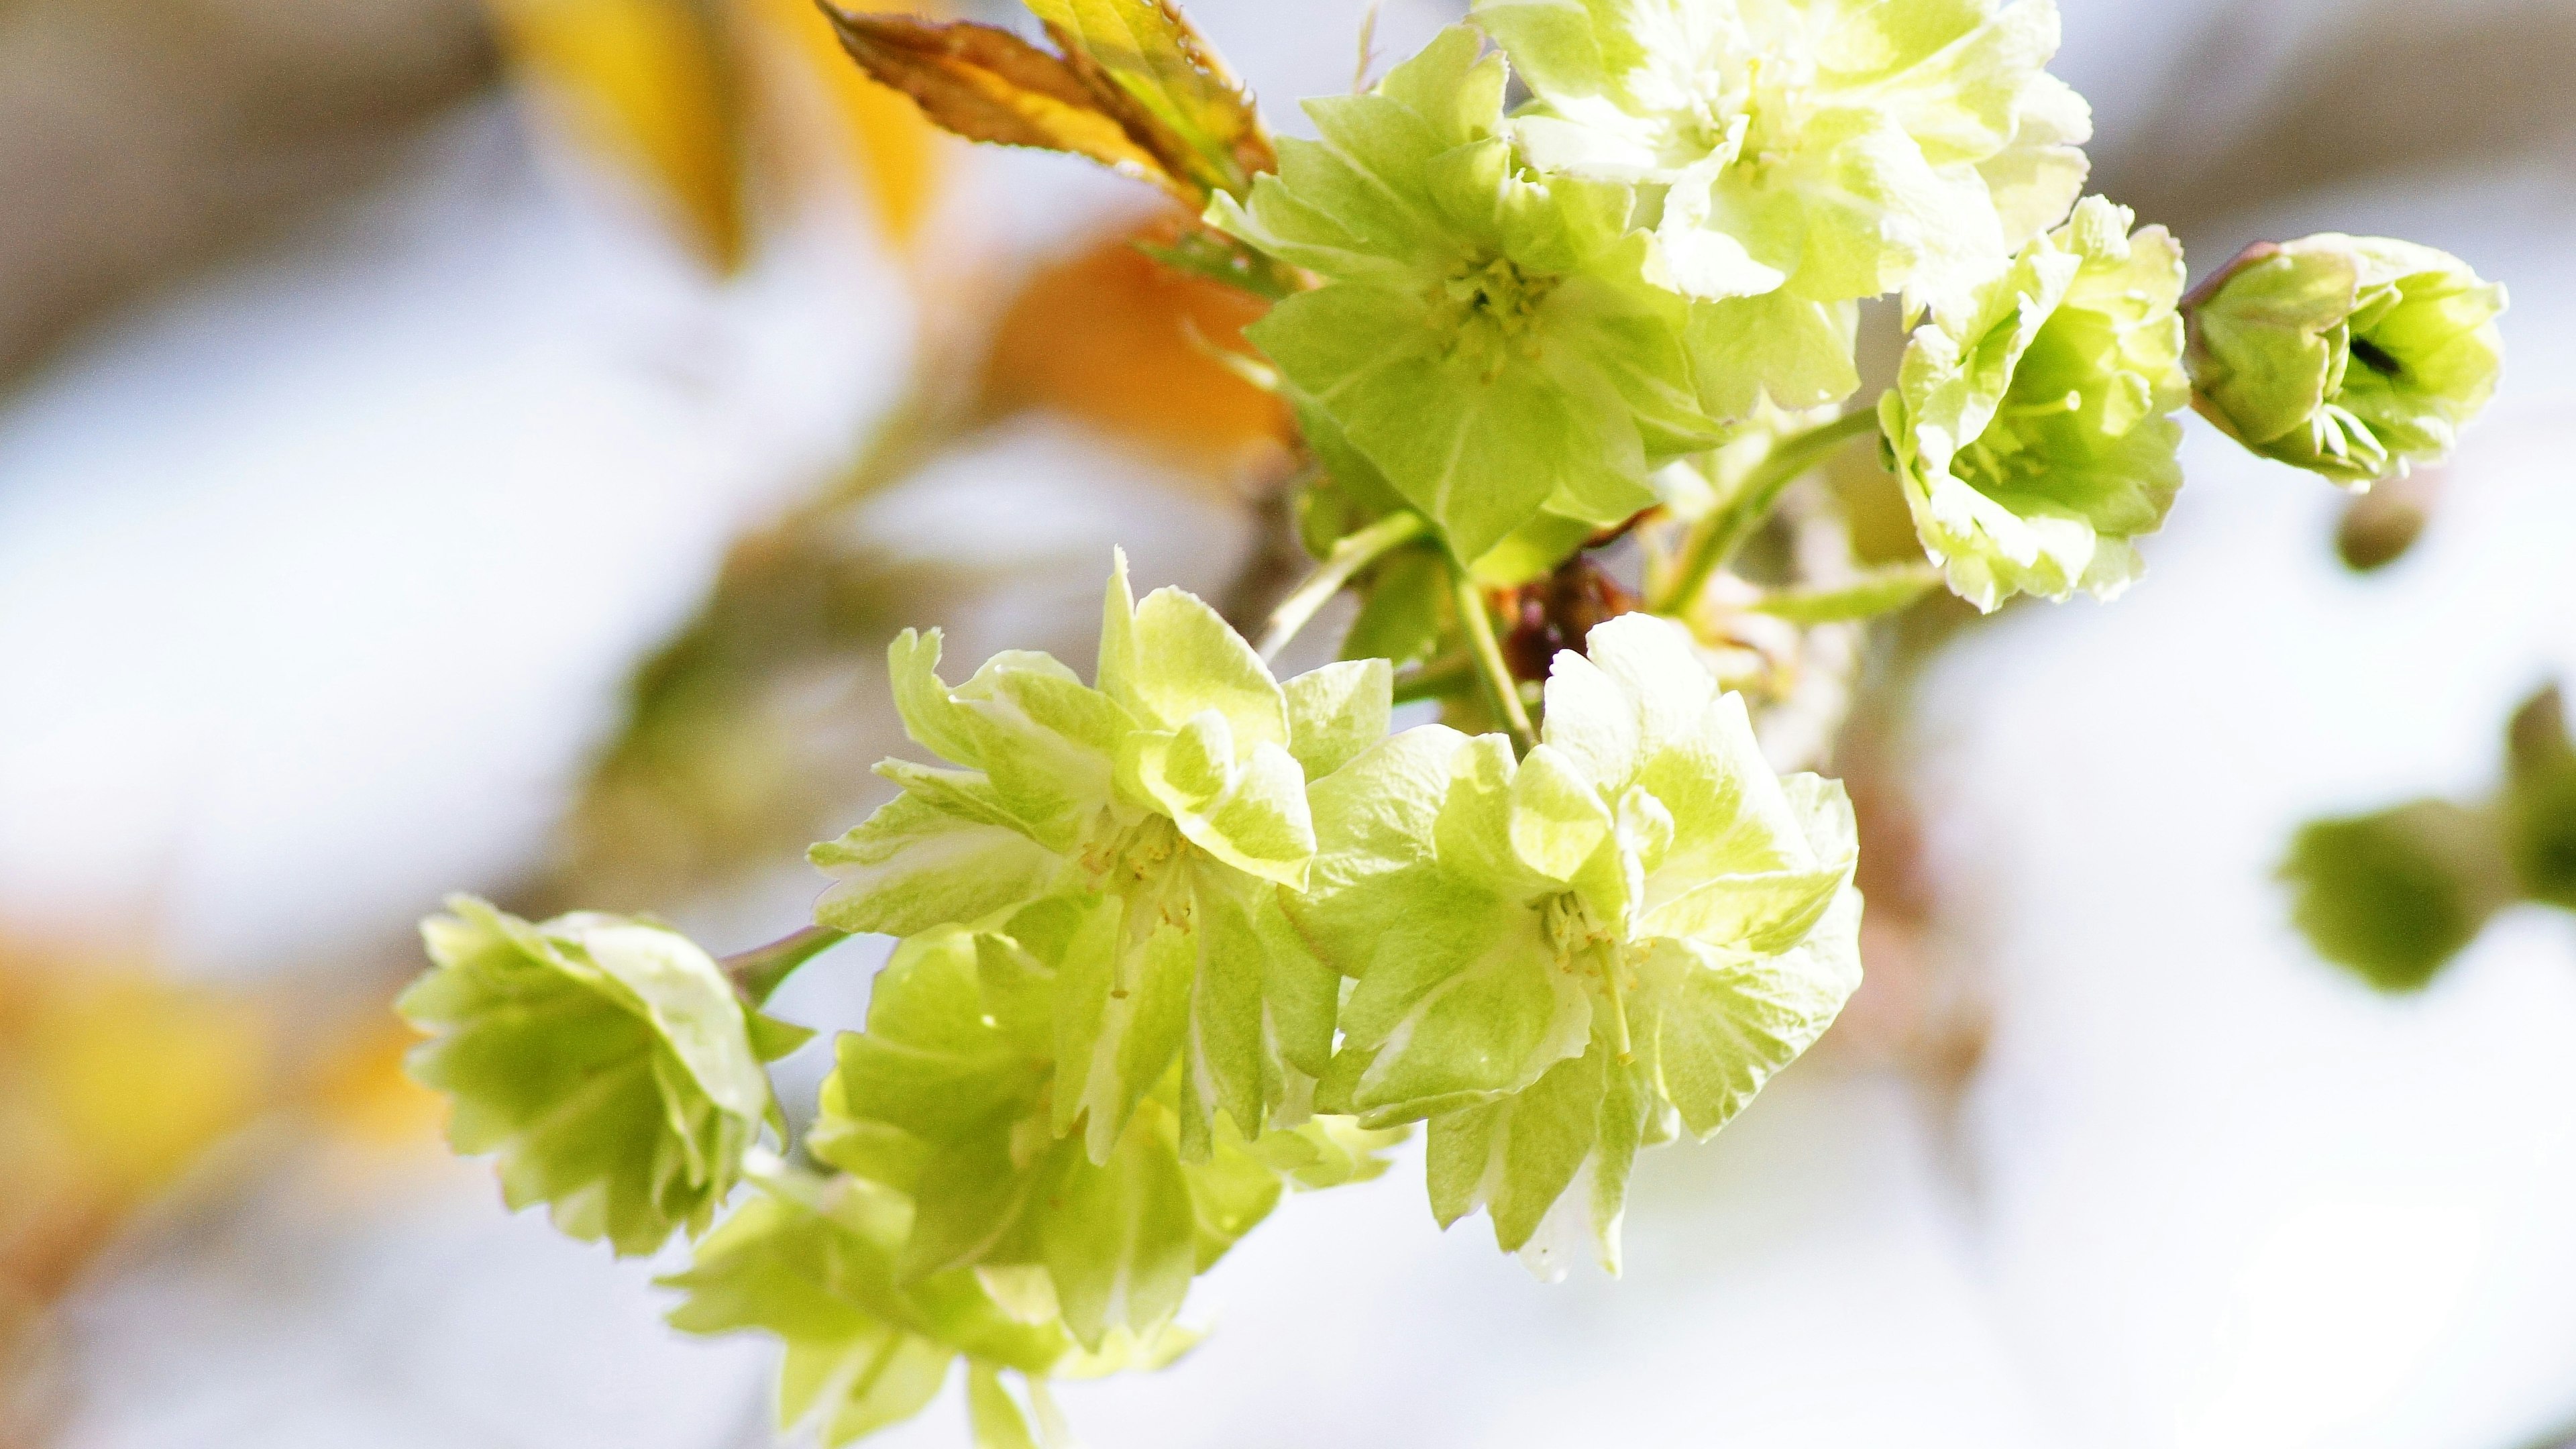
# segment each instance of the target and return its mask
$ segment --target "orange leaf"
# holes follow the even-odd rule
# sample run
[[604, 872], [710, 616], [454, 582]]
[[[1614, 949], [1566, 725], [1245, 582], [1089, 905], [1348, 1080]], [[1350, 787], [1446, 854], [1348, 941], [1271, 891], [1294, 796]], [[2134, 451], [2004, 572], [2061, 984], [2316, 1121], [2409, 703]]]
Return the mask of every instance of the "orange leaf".
[[1074, 153], [1162, 188], [1193, 208], [1205, 200], [1203, 190], [1175, 175], [1158, 154], [1159, 124], [1112, 83], [997, 28], [967, 22], [937, 23], [899, 15], [863, 15], [832, 9], [828, 12], [848, 54], [880, 82], [910, 96], [935, 123], [972, 140]]
[[1135, 241], [1169, 242], [1188, 221], [1175, 218], [1104, 238], [1080, 254], [1037, 271], [1003, 315], [988, 356], [984, 380], [985, 403], [998, 411], [1045, 406], [1077, 416], [1211, 476], [1228, 477], [1284, 449], [1290, 431], [1285, 408], [1276, 396], [1249, 384], [1210, 354], [1213, 348], [1247, 351], [1241, 329], [1261, 316], [1267, 305], [1231, 287], [1164, 267], [1136, 250]]

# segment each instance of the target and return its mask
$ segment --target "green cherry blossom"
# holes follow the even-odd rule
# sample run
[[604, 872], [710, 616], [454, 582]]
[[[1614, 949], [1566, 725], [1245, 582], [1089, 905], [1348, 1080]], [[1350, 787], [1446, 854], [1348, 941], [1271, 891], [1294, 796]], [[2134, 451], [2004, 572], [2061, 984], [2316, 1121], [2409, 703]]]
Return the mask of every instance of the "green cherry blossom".
[[1335, 1006], [1335, 978], [1301, 948], [1279, 912], [1279, 890], [1305, 884], [1314, 847], [1306, 780], [1331, 772], [1386, 729], [1391, 674], [1384, 660], [1335, 663], [1280, 685], [1252, 649], [1200, 599], [1169, 587], [1134, 602], [1121, 556], [1108, 588], [1096, 688], [1045, 654], [1004, 652], [953, 689], [938, 678], [939, 636], [903, 632], [889, 651], [896, 699], [912, 739], [964, 769], [938, 769], [890, 759], [878, 768], [904, 792], [843, 838], [813, 847], [811, 860], [838, 881], [816, 908], [820, 924], [906, 937], [941, 925], [976, 925], [1053, 894], [1079, 898], [1087, 911], [1079, 948], [1067, 962], [1052, 1109], [1057, 1134], [1081, 1127], [1093, 1161], [1106, 1163], [1138, 1106], [1177, 1056], [1187, 1058], [1181, 1123], [1194, 1153], [1205, 1149], [1211, 1114], [1222, 1107], [1248, 1135], [1328, 1061]]
[[1687, 299], [1645, 280], [1651, 238], [1629, 226], [1633, 198], [1626, 184], [1535, 174], [1501, 129], [1506, 64], [1464, 26], [1447, 29], [1368, 94], [1307, 101], [1320, 141], [1281, 140], [1279, 173], [1258, 178], [1247, 206], [1217, 196], [1207, 220], [1280, 261], [1312, 271], [1324, 285], [1285, 299], [1246, 334], [1276, 363], [1293, 392], [1441, 529], [1460, 558], [1474, 560], [1545, 508], [1592, 525], [1616, 524], [1656, 501], [1645, 480], [1655, 466], [1713, 441], [1686, 349]]
[[1383, 1169], [1372, 1153], [1394, 1139], [1360, 1131], [1346, 1120], [1309, 1119], [1247, 1141], [1230, 1118], [1217, 1118], [1204, 1152], [1183, 1152], [1180, 1066], [1163, 1069], [1103, 1158], [1056, 1134], [1048, 1098], [1057, 1081], [1050, 1062], [1070, 1045], [1061, 997], [1081, 991], [1081, 957], [1110, 925], [1109, 907], [1060, 895], [1021, 909], [999, 930], [938, 929], [906, 940], [873, 987], [865, 1032], [844, 1034], [808, 1146], [819, 1159], [904, 1194], [917, 1207], [891, 1269], [898, 1284], [924, 1283], [971, 1266], [1032, 1318], [1062, 1322], [1079, 1343], [1097, 1350], [1123, 1332], [1148, 1342], [1170, 1322], [1192, 1282], [1274, 1207], [1284, 1186], [1319, 1187], [1364, 1179]]
[[1957, 294], [2004, 256], [2063, 217], [2081, 189], [2091, 120], [2083, 100], [2043, 70], [2059, 44], [2058, 14], [2049, 0], [1876, 0], [1476, 0], [1472, 17], [1500, 41], [1536, 98], [1514, 121], [1514, 135], [1537, 166], [1585, 177], [1637, 183], [1659, 212], [1657, 269], [1670, 286], [1716, 303], [1705, 320], [1710, 334], [1760, 341], [1769, 367], [1736, 374], [1763, 379], [1783, 406], [1808, 406], [1833, 399], [1825, 384], [1849, 377], [1849, 301], [1901, 290], [1935, 302]]
[[[659, 1282], [686, 1295], [669, 1317], [674, 1327], [695, 1334], [765, 1331], [782, 1341], [777, 1420], [783, 1432], [810, 1428], [823, 1445], [842, 1445], [919, 1414], [964, 1359], [974, 1391], [1003, 1369], [1023, 1375], [1037, 1397], [1043, 1380], [1163, 1366], [1195, 1341], [1183, 1330], [1114, 1335], [1090, 1353], [1053, 1316], [1025, 1311], [1007, 1292], [966, 1267], [907, 1279], [898, 1269], [917, 1217], [905, 1195], [876, 1181], [845, 1175], [827, 1178], [758, 1153], [746, 1175], [758, 1191], [695, 1246], [688, 1269]], [[979, 1421], [993, 1410], [974, 1404]]]
[[777, 1117], [763, 1063], [793, 1049], [808, 1033], [747, 1011], [716, 963], [685, 936], [647, 920], [578, 912], [535, 925], [461, 895], [421, 927], [434, 966], [403, 993], [396, 1010], [429, 1037], [408, 1060], [413, 1077], [452, 1099], [449, 1139], [460, 1154], [497, 1153], [505, 1201], [514, 1209], [544, 1201], [557, 1228], [584, 1241], [607, 1240], [621, 1256], [653, 1253], [676, 1231], [700, 1233], [737, 1180], [745, 1151]]
[[2006, 270], [1973, 290], [1959, 314], [1918, 328], [1901, 359], [1899, 383], [1880, 402], [1881, 427], [1925, 549], [1957, 594], [1987, 611], [2017, 592], [2059, 599], [2079, 588], [2108, 599], [2143, 571], [2132, 540], [2158, 528], [2181, 482], [2178, 423], [2170, 416], [2189, 401], [2178, 301], [2183, 279], [2181, 248], [2158, 226], [2130, 232], [2131, 212], [2094, 196], [2081, 202], [2066, 225], [2030, 243]]
[[2459, 259], [2429, 247], [2383, 238], [2322, 234], [2286, 243], [2251, 246], [2195, 292], [2186, 305], [2192, 335], [2188, 357], [2198, 411], [2253, 451], [2357, 489], [2448, 455], [2459, 428], [2485, 406], [2502, 370], [2502, 340], [2495, 320], [2507, 306], [2504, 288], [2484, 282]]
[[1290, 910], [1324, 959], [1358, 980], [1343, 1009], [1344, 1040], [1318, 1093], [1318, 1108], [1355, 1113], [1368, 1126], [1429, 1118], [1431, 1198], [1443, 1224], [1485, 1205], [1505, 1250], [1561, 1248], [1563, 1232], [1540, 1232], [1551, 1213], [1591, 1230], [1612, 1267], [1628, 1165], [1637, 1147], [1687, 1131], [1712, 1134], [1828, 1025], [1859, 979], [1852, 812], [1839, 786], [1810, 775], [1777, 778], [1760, 756], [1740, 697], [1722, 693], [1671, 622], [1635, 613], [1594, 627], [1584, 655], [1559, 654], [1545, 689], [1544, 741], [1516, 762], [1506, 741], [1427, 725], [1390, 738], [1315, 788], [1321, 842], [1311, 888]]

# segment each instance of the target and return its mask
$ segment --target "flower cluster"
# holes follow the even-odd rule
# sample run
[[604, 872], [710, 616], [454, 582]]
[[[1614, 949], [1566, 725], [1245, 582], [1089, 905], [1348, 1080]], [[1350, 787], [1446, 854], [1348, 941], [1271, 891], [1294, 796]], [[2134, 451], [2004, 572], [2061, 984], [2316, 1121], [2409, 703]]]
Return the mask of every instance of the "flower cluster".
[[[962, 1363], [979, 1444], [1064, 1443], [1048, 1380], [1167, 1363], [1194, 1339], [1179, 1318], [1192, 1285], [1286, 1195], [1376, 1177], [1400, 1134], [1423, 1123], [1432, 1213], [1444, 1227], [1482, 1208], [1501, 1246], [1551, 1276], [1583, 1245], [1614, 1272], [1631, 1164], [1642, 1147], [1717, 1131], [1826, 1030], [1859, 982], [1858, 828], [1839, 785], [1777, 770], [1714, 661], [1803, 628], [1815, 640], [1946, 584], [1977, 607], [2124, 589], [2175, 497], [2187, 404], [2253, 450], [2356, 485], [2441, 454], [2495, 386], [2503, 295], [2441, 252], [2337, 235], [2251, 250], [2186, 300], [2180, 247], [2084, 187], [2088, 110], [2047, 68], [2059, 35], [2050, 0], [1484, 0], [1366, 93], [1307, 102], [1315, 140], [1276, 139], [1173, 0], [1030, 0], [1053, 48], [992, 25], [834, 13], [854, 59], [965, 135], [1080, 154], [1157, 185], [1204, 221], [1159, 257], [1268, 303], [1237, 370], [1278, 389], [1312, 461], [1293, 502], [1316, 572], [1277, 608], [1258, 650], [1200, 598], [1109, 578], [1091, 679], [1042, 653], [1006, 651], [951, 685], [937, 631], [892, 640], [891, 691], [909, 737], [939, 762], [883, 761], [893, 799], [808, 857], [830, 879], [809, 932], [723, 963], [654, 921], [579, 914], [531, 925], [466, 899], [426, 927], [434, 967], [400, 1003], [429, 1039], [413, 1071], [454, 1099], [454, 1145], [499, 1155], [505, 1197], [628, 1254], [694, 1240], [674, 1321], [691, 1332], [766, 1331], [786, 1344], [781, 1417], [838, 1444], [911, 1416]], [[775, 982], [845, 932], [897, 938], [792, 1155], [765, 1066], [804, 1038], [756, 1009]], [[1922, 555], [1859, 570], [1846, 503], [1796, 486], [1847, 441], [1871, 430]], [[2564, 733], [2547, 733], [2508, 822], [2513, 865], [2538, 899], [2572, 900]], [[2302, 846], [2326, 930], [2418, 864], [2426, 816]], [[1892, 388], [1853, 410], [1860, 303], [1894, 296], [1910, 331]], [[1282, 680], [1266, 661], [1346, 587], [1363, 596], [1335, 663]], [[2436, 957], [2484, 917], [2446, 897], [2407, 919]], [[1850, 701], [1850, 673], [1803, 697], [1805, 759]], [[1396, 700], [1436, 702], [1439, 721], [1392, 733]], [[1642, 535], [1634, 577], [1608, 545]]]

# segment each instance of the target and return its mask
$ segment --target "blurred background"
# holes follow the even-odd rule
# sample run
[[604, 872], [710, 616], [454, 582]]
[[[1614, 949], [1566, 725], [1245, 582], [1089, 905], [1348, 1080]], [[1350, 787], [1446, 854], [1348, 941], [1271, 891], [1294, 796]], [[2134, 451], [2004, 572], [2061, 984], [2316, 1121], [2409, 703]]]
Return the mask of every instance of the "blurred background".
[[[797, 853], [875, 803], [868, 764], [901, 746], [883, 690], [882, 643], [902, 624], [945, 623], [959, 659], [1020, 645], [1086, 659], [1107, 550], [1243, 613], [1296, 568], [1276, 499], [1290, 462], [1276, 406], [1205, 356], [1250, 316], [1229, 294], [1159, 272], [1127, 244], [1165, 224], [1152, 194], [1061, 157], [964, 148], [858, 78], [803, 0], [0, 0], [0, 1448], [748, 1449], [769, 1443], [769, 1349], [669, 1332], [652, 1272], [503, 1213], [487, 1165], [448, 1159], [385, 1002], [419, 965], [410, 923], [456, 888], [515, 908], [655, 909], [729, 951], [793, 928], [814, 890]], [[2513, 704], [2575, 671], [2576, 303], [2576, 9], [2562, 0], [2067, 0], [2061, 73], [2095, 105], [2095, 187], [2180, 233], [2201, 275], [2250, 239], [2332, 228], [2449, 248], [2513, 290], [2506, 387], [2450, 465], [2356, 503], [2192, 424], [2188, 486], [2129, 596], [1966, 620], [1937, 601], [1881, 633], [1834, 757], [1867, 821], [1868, 983], [1841, 1024], [1718, 1142], [1641, 1163], [1624, 1281], [1536, 1285], [1472, 1223], [1436, 1233], [1413, 1176], [1291, 1203], [1204, 1284], [1211, 1341], [1171, 1371], [1064, 1391], [1094, 1446], [1618, 1445], [2545, 1449], [2576, 1442], [2576, 921], [2536, 905], [2508, 908], [2422, 993], [2383, 997], [2313, 954], [2274, 873], [2302, 820], [2493, 787]], [[1365, 0], [1197, 0], [1190, 7], [1291, 131], [1293, 97], [1351, 87]], [[880, 947], [853, 941], [803, 973], [776, 1005], [811, 1026], [855, 1025]], [[1464, 6], [1385, 0], [1375, 42], [1400, 56]], [[882, 1443], [963, 1444], [963, 1414], [938, 1408]], [[786, 1065], [793, 1098], [824, 1069], [813, 1049]]]

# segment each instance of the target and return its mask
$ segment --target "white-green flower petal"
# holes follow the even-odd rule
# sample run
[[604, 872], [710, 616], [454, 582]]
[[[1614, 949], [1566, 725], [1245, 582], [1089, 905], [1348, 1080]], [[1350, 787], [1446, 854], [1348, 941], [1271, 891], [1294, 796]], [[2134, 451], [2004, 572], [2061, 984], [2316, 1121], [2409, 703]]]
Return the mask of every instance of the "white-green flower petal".
[[702, 1232], [774, 1109], [745, 1009], [718, 965], [697, 946], [664, 926], [583, 912], [532, 925], [462, 895], [422, 926], [433, 966], [404, 993], [396, 1008], [429, 1037], [409, 1059], [412, 1076], [452, 1098], [449, 1139], [460, 1153], [497, 1153], [505, 1200], [514, 1208], [545, 1202], [559, 1228], [577, 1238], [608, 1241], [621, 1254], [649, 1254], [676, 1232]]
[[811, 846], [808, 859], [835, 882], [816, 905], [816, 921], [839, 930], [908, 935], [945, 924], [974, 922], [1045, 893], [1064, 870], [1061, 858], [1013, 828], [943, 810], [934, 795], [907, 793], [886, 804], [840, 839]]
[[1391, 710], [1392, 666], [1384, 658], [1365, 658], [1329, 664], [1290, 679], [1282, 686], [1289, 714], [1291, 750], [1309, 780], [1320, 780], [1387, 735]]
[[2059, 599], [2079, 588], [2109, 598], [2133, 580], [2139, 567], [2133, 540], [2158, 528], [2179, 484], [2179, 426], [2171, 417], [2191, 396], [2182, 365], [2183, 323], [2176, 309], [2184, 274], [2180, 250], [2159, 227], [2129, 233], [2130, 213], [2098, 198], [2087, 198], [2065, 226], [2030, 243], [2011, 267], [1971, 292], [1958, 310], [1917, 330], [1901, 363], [1899, 385], [1880, 401], [1881, 423], [1924, 546], [1959, 595], [1988, 610], [2018, 591]]

